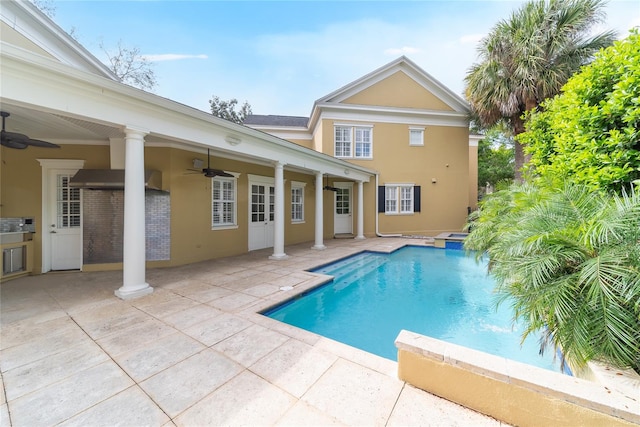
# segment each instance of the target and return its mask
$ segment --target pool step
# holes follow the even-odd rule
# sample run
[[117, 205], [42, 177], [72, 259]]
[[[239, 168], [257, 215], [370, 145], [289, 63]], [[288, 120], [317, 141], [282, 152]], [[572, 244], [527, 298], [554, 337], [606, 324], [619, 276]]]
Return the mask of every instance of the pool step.
[[342, 288], [362, 278], [371, 272], [376, 270], [382, 265], [388, 262], [386, 257], [375, 254], [363, 254], [326, 267], [316, 271], [317, 272], [329, 275], [334, 276], [337, 284]]

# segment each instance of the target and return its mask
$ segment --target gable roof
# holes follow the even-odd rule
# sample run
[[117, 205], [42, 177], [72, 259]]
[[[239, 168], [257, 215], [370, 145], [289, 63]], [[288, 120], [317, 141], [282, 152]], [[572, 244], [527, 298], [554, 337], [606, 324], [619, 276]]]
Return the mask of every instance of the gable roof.
[[[105, 65], [29, 1], [2, 0], [2, 7], [0, 7], [0, 20], [5, 28], [15, 32], [14, 42], [21, 36], [26, 43], [22, 47], [40, 54], [44, 54], [64, 64], [114, 80], [118, 80], [117, 76]], [[9, 34], [3, 34], [3, 39], [8, 38]]]
[[319, 105], [330, 103], [339, 103], [377, 83], [394, 74], [399, 71], [403, 72], [455, 111], [462, 113], [469, 113], [469, 105], [464, 99], [456, 94], [405, 56], [401, 56], [395, 60], [342, 87], [319, 99], [314, 103], [314, 108]]

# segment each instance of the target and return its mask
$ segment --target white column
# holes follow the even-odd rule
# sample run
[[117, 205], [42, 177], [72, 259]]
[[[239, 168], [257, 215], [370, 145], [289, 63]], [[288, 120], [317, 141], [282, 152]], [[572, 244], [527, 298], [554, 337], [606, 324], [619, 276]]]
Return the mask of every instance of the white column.
[[273, 255], [270, 256], [270, 259], [284, 259], [288, 257], [284, 251], [284, 208], [284, 175], [283, 170], [284, 164], [278, 161], [275, 165], [275, 191], [274, 234], [274, 250]]
[[357, 219], [357, 234], [355, 238], [361, 240], [366, 238], [363, 233], [364, 225], [364, 216], [363, 211], [364, 213], [363, 190], [363, 184], [362, 180], [357, 182], [358, 194]]
[[148, 132], [127, 127], [125, 131], [125, 175], [124, 208], [123, 264], [123, 286], [115, 291], [115, 295], [122, 299], [130, 299], [151, 293], [154, 289], [146, 283], [145, 226], [145, 194], [144, 171], [144, 137]]
[[312, 249], [319, 250], [327, 249], [323, 242], [323, 223], [324, 219], [323, 212], [323, 172], [316, 172], [315, 179], [316, 177], [315, 184], [315, 243]]

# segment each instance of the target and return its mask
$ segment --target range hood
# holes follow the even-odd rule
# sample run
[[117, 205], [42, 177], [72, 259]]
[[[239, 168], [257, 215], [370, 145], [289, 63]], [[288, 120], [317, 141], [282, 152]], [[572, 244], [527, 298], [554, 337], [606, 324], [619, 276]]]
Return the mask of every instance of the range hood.
[[[125, 170], [121, 169], [80, 169], [70, 180], [69, 187], [92, 189], [124, 189], [125, 175]], [[145, 170], [144, 176], [146, 189], [162, 190], [162, 176], [161, 172], [154, 170]]]

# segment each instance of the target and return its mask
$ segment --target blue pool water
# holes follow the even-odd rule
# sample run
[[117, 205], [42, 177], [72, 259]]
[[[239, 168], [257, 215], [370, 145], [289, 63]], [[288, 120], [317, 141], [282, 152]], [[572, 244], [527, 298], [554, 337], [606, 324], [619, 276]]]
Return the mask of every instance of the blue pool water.
[[530, 336], [521, 346], [520, 339], [523, 328], [519, 324], [513, 325], [510, 305], [505, 302], [496, 308], [493, 281], [486, 273], [486, 265], [468, 256], [461, 250], [424, 247], [406, 247], [389, 255], [370, 252], [365, 252], [314, 270], [334, 277], [333, 281], [265, 313], [269, 317], [356, 347], [395, 361], [398, 352], [393, 342], [402, 329], [559, 372], [559, 363], [549, 351], [540, 357], [538, 338]]

